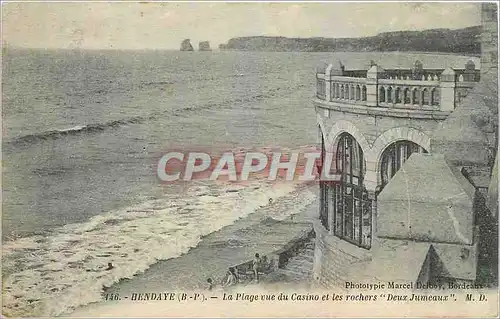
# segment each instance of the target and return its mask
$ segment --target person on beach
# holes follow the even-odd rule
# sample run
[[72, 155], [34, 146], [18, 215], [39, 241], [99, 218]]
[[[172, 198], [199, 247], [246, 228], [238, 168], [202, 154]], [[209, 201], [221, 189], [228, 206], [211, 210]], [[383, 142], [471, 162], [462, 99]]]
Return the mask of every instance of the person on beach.
[[208, 277], [207, 282], [209, 285], [207, 289], [210, 291], [212, 291], [214, 287], [213, 282], [211, 278], [209, 278]]
[[258, 281], [258, 272], [260, 268], [261, 260], [259, 253], [256, 253], [253, 261], [253, 265], [254, 277], [255, 281]]
[[104, 270], [110, 270], [114, 268], [115, 267], [111, 264], [113, 263], [108, 263], [108, 265], [106, 269]]
[[226, 282], [222, 285], [225, 287], [227, 287], [232, 286], [237, 284], [237, 277], [235, 271], [236, 270], [232, 267], [231, 266], [228, 270]]

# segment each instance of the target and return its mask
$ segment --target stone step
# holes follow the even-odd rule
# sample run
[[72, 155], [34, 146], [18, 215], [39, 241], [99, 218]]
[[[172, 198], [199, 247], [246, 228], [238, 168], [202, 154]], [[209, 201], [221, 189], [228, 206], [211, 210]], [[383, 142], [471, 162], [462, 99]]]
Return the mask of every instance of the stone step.
[[282, 268], [286, 269], [293, 268], [298, 268], [296, 267], [307, 269], [312, 268], [313, 263], [309, 261], [303, 260], [296, 260], [287, 264]]
[[314, 251], [307, 251], [305, 252], [304, 252], [298, 255], [299, 256], [300, 256], [305, 259], [315, 258], [314, 257]]
[[288, 264], [283, 268], [290, 268], [287, 266], [297, 267], [301, 267], [306, 269], [311, 268], [312, 268], [313, 264], [314, 263], [307, 260], [297, 260], [293, 262]]
[[286, 264], [283, 268], [284, 269], [294, 269], [298, 268], [303, 269], [312, 269], [313, 267], [313, 262], [306, 260], [295, 260]]
[[284, 266], [276, 271], [277, 275], [283, 276], [287, 282], [303, 283], [310, 282], [312, 277], [313, 265], [314, 259], [315, 239], [313, 238], [300, 249], [295, 256], [291, 257]]
[[307, 251], [300, 255], [303, 256], [305, 259], [314, 258], [314, 250], [310, 251]]
[[313, 261], [313, 257], [305, 256], [297, 256], [295, 257], [290, 259], [288, 263], [286, 264], [297, 263], [312, 263]]
[[284, 268], [289, 271], [292, 271], [298, 273], [307, 273], [311, 272], [312, 268], [313, 267], [306, 267], [299, 265], [292, 265], [289, 267]]
[[305, 281], [311, 278], [311, 274], [296, 273], [292, 271], [281, 271], [279, 272], [285, 276], [287, 280], [294, 281]]
[[303, 257], [302, 259], [312, 263], [314, 262], [314, 255], [304, 255], [306, 256], [301, 256]]
[[286, 275], [288, 277], [298, 277], [303, 278], [308, 276], [308, 273], [303, 271], [299, 271], [292, 269], [281, 269], [280, 268], [279, 273]]

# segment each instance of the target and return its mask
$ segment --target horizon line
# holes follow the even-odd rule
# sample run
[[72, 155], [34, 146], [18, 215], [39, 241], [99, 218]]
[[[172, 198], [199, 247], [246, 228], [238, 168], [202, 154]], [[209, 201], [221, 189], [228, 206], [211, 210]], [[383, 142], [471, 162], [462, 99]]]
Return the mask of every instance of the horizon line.
[[[271, 35], [238, 36], [229, 38], [225, 43], [220, 43], [214, 47], [210, 47], [211, 51], [253, 51], [251, 50], [234, 50], [220, 49], [219, 45], [226, 45], [231, 39], [254, 38], [275, 38], [298, 39], [331, 39], [335, 40], [344, 39], [359, 39], [376, 37], [382, 34], [386, 34], [402, 32], [422, 32], [436, 30], [447, 30], [451, 31], [456, 30], [461, 30], [476, 27], [481, 27], [481, 25], [471, 25], [466, 27], [454, 28], [432, 28], [417, 30], [406, 29], [393, 31], [380, 32], [374, 35], [354, 37], [335, 37], [313, 36], [303, 37]], [[111, 50], [132, 51], [151, 50], [174, 51], [178, 51], [180, 48], [115, 48], [111, 47], [95, 48], [89, 48], [77, 47], [73, 48], [63, 47], [32, 47], [9, 44], [7, 41], [3, 40], [2, 45], [2, 49], [6, 48], [25, 49], [50, 49], [73, 50]], [[178, 41], [181, 42], [187, 40], [191, 42], [191, 38], [186, 38]], [[311, 51], [314, 52], [335, 52], [333, 51]], [[209, 40], [201, 40], [200, 42], [212, 42]], [[282, 51], [285, 52], [303, 52], [301, 51]], [[130, 0], [131, 3], [136, 0]], [[430, 51], [421, 51], [425, 53]], [[9, 1], [12, 2], [20, 2], [18, 1]], [[160, 1], [152, 1], [156, 3]], [[405, 53], [409, 51], [401, 51]], [[59, 0], [54, 2], [60, 2]], [[393, 50], [388, 52], [394, 52]], [[336, 51], [339, 52], [344, 52], [342, 51]], [[352, 51], [344, 51], [348, 52]], [[60, 0], [63, 1], [67, 0]]]

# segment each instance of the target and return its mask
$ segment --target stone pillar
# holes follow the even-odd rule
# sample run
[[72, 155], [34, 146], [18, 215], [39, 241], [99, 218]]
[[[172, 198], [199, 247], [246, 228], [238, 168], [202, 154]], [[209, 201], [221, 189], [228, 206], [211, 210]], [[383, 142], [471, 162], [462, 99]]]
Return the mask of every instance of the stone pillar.
[[371, 200], [372, 210], [371, 223], [372, 221], [371, 241], [371, 245], [373, 246], [375, 234], [376, 227], [376, 196], [375, 196], [377, 189], [377, 177], [376, 160], [372, 158], [368, 158], [366, 161], [366, 170], [364, 180], [364, 185], [368, 193], [369, 200]]
[[372, 191], [368, 191], [368, 198], [371, 202], [371, 210], [372, 208], [371, 215], [372, 220], [371, 233], [371, 246], [373, 246], [375, 234], [376, 234], [377, 211], [376, 192]]
[[376, 163], [368, 159], [366, 161], [366, 169], [364, 179], [364, 185], [367, 190], [368, 191], [375, 192], [375, 191], [377, 187], [377, 176]]
[[455, 79], [456, 75], [454, 70], [450, 68], [446, 68], [441, 75], [440, 90], [440, 111], [453, 111], [455, 107], [455, 90], [456, 84]]
[[318, 123], [317, 128], [316, 144], [316, 148], [321, 151], [322, 151], [322, 140], [326, 139], [326, 137], [323, 137], [323, 133], [320, 125]]
[[330, 101], [332, 100], [331, 89], [331, 76], [332, 64], [329, 64], [327, 68], [325, 70], [325, 97], [326, 101]]
[[369, 106], [377, 106], [378, 104], [378, 79], [380, 76], [384, 71], [380, 66], [374, 65], [367, 72], [366, 84], [367, 92], [367, 98], [366, 105]]
[[475, 80], [475, 65], [473, 61], [471, 60], [469, 60], [465, 65], [465, 71], [463, 75], [463, 81], [468, 82], [474, 82]]

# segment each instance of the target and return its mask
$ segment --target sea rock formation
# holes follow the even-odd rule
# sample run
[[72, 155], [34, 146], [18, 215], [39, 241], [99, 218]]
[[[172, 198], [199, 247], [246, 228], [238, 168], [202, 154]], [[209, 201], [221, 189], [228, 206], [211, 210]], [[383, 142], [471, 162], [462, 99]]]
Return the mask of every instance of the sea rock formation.
[[210, 47], [209, 41], [203, 41], [199, 42], [199, 51], [212, 51]]
[[194, 51], [193, 47], [190, 42], [190, 39], [186, 39], [181, 42], [180, 52], [181, 51]]

